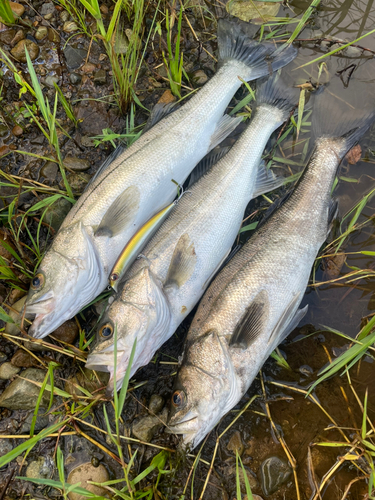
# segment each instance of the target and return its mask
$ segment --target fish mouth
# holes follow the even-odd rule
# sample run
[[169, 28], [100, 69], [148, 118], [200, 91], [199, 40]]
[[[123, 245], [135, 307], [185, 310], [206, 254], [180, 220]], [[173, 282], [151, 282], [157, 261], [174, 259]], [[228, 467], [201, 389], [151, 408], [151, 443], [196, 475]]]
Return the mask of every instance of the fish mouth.
[[[87, 359], [85, 367], [91, 370], [95, 370], [110, 373], [110, 378], [107, 387], [106, 392], [106, 396], [110, 398], [112, 397], [115, 389], [114, 382], [114, 353], [112, 349], [110, 352], [103, 352], [99, 354], [94, 352], [89, 355]], [[127, 359], [122, 360], [123, 351], [117, 351], [117, 359], [116, 382], [117, 390], [119, 390], [122, 384], [122, 382], [125, 376], [127, 365]], [[125, 364], [125, 370], [123, 367]]]
[[56, 300], [54, 299], [53, 292], [47, 292], [46, 294], [36, 299], [29, 305], [26, 301], [25, 308], [26, 314], [35, 315], [34, 320], [28, 331], [29, 335], [35, 338], [43, 338], [55, 329], [53, 321], [52, 321], [55, 317]]
[[167, 425], [166, 430], [167, 433], [176, 434], [182, 434], [184, 443], [187, 444], [191, 443], [194, 439], [199, 429], [199, 419], [197, 415], [190, 410], [183, 418], [179, 420], [175, 423], [173, 423], [173, 417]]

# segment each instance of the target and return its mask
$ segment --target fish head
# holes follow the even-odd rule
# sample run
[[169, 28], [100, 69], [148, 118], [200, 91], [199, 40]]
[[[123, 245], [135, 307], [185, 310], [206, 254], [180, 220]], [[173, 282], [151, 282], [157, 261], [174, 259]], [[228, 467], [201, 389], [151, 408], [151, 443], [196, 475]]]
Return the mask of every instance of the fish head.
[[[170, 315], [168, 306], [160, 285], [146, 266], [138, 272], [126, 282], [120, 296], [110, 305], [97, 329], [95, 343], [92, 351], [88, 357], [86, 364], [87, 368], [110, 373], [110, 379], [107, 388], [107, 393], [110, 397], [114, 391], [116, 378], [116, 391], [121, 388], [126, 372], [135, 340], [137, 340], [136, 348], [132, 363], [130, 377], [140, 367], [148, 363], [155, 352], [155, 342], [160, 332], [166, 331]], [[116, 364], [115, 361], [115, 336], [117, 340], [116, 345]]]
[[212, 330], [186, 346], [181, 365], [179, 369], [172, 396], [167, 427], [168, 432], [182, 435], [183, 446], [194, 449], [219, 421], [222, 416], [226, 413], [236, 381], [233, 372], [232, 364], [226, 352], [226, 347], [216, 330]]
[[65, 321], [71, 318], [85, 305], [97, 295], [103, 271], [94, 246], [84, 227], [79, 223], [59, 232], [54, 240], [53, 244], [44, 257], [35, 275], [31, 281], [29, 292], [25, 304], [26, 314], [36, 315], [29, 330], [29, 334], [36, 338], [42, 338], [51, 333]]

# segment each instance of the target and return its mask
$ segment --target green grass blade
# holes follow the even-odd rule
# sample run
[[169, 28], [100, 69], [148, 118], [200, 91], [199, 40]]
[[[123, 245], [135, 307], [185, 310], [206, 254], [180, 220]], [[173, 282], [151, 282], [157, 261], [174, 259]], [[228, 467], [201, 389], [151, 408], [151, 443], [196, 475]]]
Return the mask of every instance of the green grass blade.
[[308, 9], [306, 10], [301, 19], [298, 23], [295, 29], [290, 37], [287, 42], [287, 44], [291, 44], [298, 36], [304, 27], [309, 18], [314, 10], [319, 4], [321, 0], [313, 0]]
[[363, 408], [363, 415], [361, 431], [361, 435], [363, 440], [365, 440], [367, 432], [367, 424], [366, 426], [367, 418], [367, 409], [368, 393], [368, 389], [366, 389]]
[[254, 500], [251, 489], [248, 477], [246, 471], [244, 467], [240, 456], [239, 455], [239, 460], [242, 470], [244, 476], [245, 486], [246, 490], [247, 500]]

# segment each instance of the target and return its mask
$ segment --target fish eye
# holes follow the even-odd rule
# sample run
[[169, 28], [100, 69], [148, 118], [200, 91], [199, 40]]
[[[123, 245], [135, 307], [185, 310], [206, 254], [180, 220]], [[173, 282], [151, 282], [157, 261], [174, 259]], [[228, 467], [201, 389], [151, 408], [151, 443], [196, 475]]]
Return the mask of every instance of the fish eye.
[[100, 336], [104, 338], [108, 338], [112, 335], [113, 331], [113, 326], [107, 323], [102, 326], [99, 331]]
[[172, 396], [172, 403], [176, 408], [180, 408], [184, 406], [186, 402], [186, 396], [184, 392], [180, 390], [176, 390]]
[[117, 273], [113, 273], [112, 275], [111, 273], [110, 280], [113, 281], [117, 281], [119, 279], [119, 275]]
[[31, 284], [31, 288], [34, 290], [39, 290], [44, 286], [45, 280], [43, 273], [39, 273], [32, 279]]

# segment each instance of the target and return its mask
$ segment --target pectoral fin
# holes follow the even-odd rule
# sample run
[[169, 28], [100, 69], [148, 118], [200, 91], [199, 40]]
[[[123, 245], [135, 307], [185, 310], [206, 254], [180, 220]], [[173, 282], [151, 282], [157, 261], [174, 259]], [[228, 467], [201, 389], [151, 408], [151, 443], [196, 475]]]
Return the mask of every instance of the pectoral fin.
[[194, 243], [190, 241], [189, 235], [185, 233], [180, 238], [174, 250], [164, 285], [164, 287], [173, 286], [181, 287], [191, 276], [193, 274], [197, 260], [197, 257], [195, 251]]
[[267, 169], [264, 162], [262, 161], [259, 166], [258, 169], [256, 181], [255, 188], [253, 195], [254, 198], [260, 195], [273, 190], [279, 187], [283, 184], [285, 180], [283, 177], [277, 176], [270, 170]]
[[216, 128], [211, 138], [211, 142], [209, 147], [209, 151], [211, 150], [223, 141], [239, 124], [242, 120], [242, 117], [231, 117], [228, 115], [224, 115], [217, 124]]
[[284, 340], [298, 324], [306, 313], [307, 311], [307, 306], [300, 310], [296, 311], [300, 302], [302, 298], [301, 293], [297, 293], [287, 307], [276, 325], [269, 338], [268, 344], [273, 344], [274, 342], [276, 346]]
[[246, 349], [264, 332], [268, 316], [268, 297], [266, 291], [261, 291], [254, 299], [245, 312], [245, 313], [237, 325], [232, 335], [229, 345], [236, 346]]
[[104, 236], [112, 237], [123, 231], [134, 220], [138, 210], [140, 201], [140, 194], [139, 189], [135, 186], [130, 186], [116, 198], [103, 217], [98, 227], [95, 232], [95, 237]]

